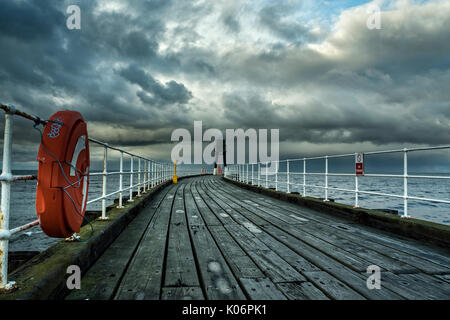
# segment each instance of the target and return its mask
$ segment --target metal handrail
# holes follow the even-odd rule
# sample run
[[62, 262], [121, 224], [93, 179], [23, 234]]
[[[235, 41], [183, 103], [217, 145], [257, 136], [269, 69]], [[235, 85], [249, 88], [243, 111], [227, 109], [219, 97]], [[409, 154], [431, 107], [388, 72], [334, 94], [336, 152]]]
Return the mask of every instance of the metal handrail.
[[[111, 146], [107, 143], [89, 137], [89, 141], [104, 147], [103, 164], [103, 171], [99, 172], [89, 173], [89, 176], [102, 176], [102, 195], [86, 202], [89, 204], [100, 201], [102, 202], [102, 214], [100, 219], [104, 220], [108, 220], [106, 209], [106, 199], [119, 193], [119, 201], [118, 208], [123, 208], [123, 195], [125, 191], [129, 191], [130, 195], [128, 201], [132, 203], [134, 190], [137, 190], [138, 197], [152, 188], [163, 183], [171, 178], [173, 171], [173, 166], [168, 162], [160, 162], [138, 155], [117, 147]], [[2, 185], [1, 196], [0, 223], [0, 290], [9, 290], [14, 286], [14, 282], [8, 282], [8, 254], [9, 240], [13, 234], [26, 230], [39, 224], [38, 219], [32, 222], [9, 230], [11, 184], [20, 180], [36, 180], [38, 175], [25, 175], [21, 176], [12, 174], [12, 140], [13, 116], [18, 116], [32, 121], [36, 124], [41, 124], [45, 125], [47, 121], [41, 119], [18, 110], [14, 106], [0, 104], [0, 108], [5, 112], [5, 126], [4, 130], [2, 174], [0, 176], [0, 181]], [[120, 153], [120, 171], [108, 172], [108, 151], [116, 151]], [[106, 194], [107, 177], [113, 175], [119, 175], [119, 185], [118, 189], [110, 193]], [[130, 171], [124, 171], [124, 155], [128, 155], [130, 159]], [[128, 187], [123, 187], [123, 179], [124, 175], [130, 175], [130, 183]], [[137, 170], [134, 170], [134, 163], [137, 159], [138, 165]], [[137, 184], [134, 180], [134, 175], [137, 175]], [[143, 164], [143, 169], [141, 166], [141, 161]]]
[[[329, 172], [328, 167], [329, 160], [336, 158], [355, 157], [358, 153], [353, 153], [343, 154], [280, 160], [267, 162], [256, 162], [243, 164], [229, 165], [225, 173], [226, 177], [234, 180], [253, 185], [269, 187], [267, 169], [269, 164], [277, 164], [276, 169], [274, 174], [275, 178], [269, 182], [275, 183], [275, 190], [279, 192], [279, 184], [284, 183], [289, 194], [291, 186], [303, 187], [302, 197], [307, 197], [306, 188], [324, 189], [324, 197], [323, 201], [329, 201], [328, 192], [330, 190], [346, 192], [355, 194], [354, 207], [359, 207], [359, 195], [363, 194], [403, 199], [403, 213], [400, 217], [408, 218], [408, 200], [439, 203], [450, 204], [450, 200], [428, 198], [412, 196], [408, 194], [408, 179], [432, 179], [449, 180], [450, 176], [408, 175], [408, 153], [419, 151], [441, 150], [450, 149], [450, 145], [444, 145], [440, 146], [436, 146], [378, 151], [365, 152], [363, 155], [375, 155], [397, 153], [403, 153], [403, 174], [363, 174], [367, 177], [375, 177], [398, 178], [403, 179], [403, 194], [392, 194], [359, 189], [359, 175], [355, 173], [339, 173]], [[355, 189], [338, 188], [329, 186], [328, 179], [329, 176], [343, 176], [354, 177], [355, 181]], [[309, 160], [325, 160], [324, 172], [307, 172], [306, 165]], [[307, 184], [306, 176], [324, 176], [324, 185]], [[292, 172], [289, 165], [295, 162], [303, 162], [303, 172]], [[303, 176], [303, 183], [295, 183], [290, 181], [290, 175], [297, 176]], [[280, 163], [286, 163], [286, 172], [280, 172], [278, 170]], [[281, 182], [277, 179], [280, 174], [286, 176], [286, 182]], [[266, 168], [260, 168], [263, 164]]]

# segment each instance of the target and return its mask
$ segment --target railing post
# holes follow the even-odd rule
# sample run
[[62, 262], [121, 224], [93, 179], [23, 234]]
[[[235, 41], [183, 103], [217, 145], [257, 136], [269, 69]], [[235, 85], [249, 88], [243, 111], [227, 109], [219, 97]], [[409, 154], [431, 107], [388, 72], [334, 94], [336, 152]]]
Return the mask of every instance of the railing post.
[[157, 184], [159, 185], [161, 182], [161, 166], [158, 162], [157, 167]]
[[119, 208], [123, 208], [123, 166], [124, 154], [122, 150], [120, 157], [120, 167], [119, 184], [119, 188], [120, 192], [119, 195], [119, 205], [116, 207]]
[[252, 172], [251, 177], [252, 185], [254, 185], [254, 163], [251, 164]]
[[249, 166], [247, 162], [246, 167], [246, 182], [248, 185], [249, 181]]
[[268, 179], [268, 163], [270, 162], [266, 162], [266, 188], [269, 188]]
[[[9, 233], [10, 194], [11, 188], [11, 183], [8, 179], [12, 177], [12, 171], [11, 167], [12, 157], [12, 139], [13, 129], [12, 131], [13, 121], [14, 107], [10, 106], [10, 111], [5, 113], [5, 124], [4, 131], [3, 152], [2, 177], [6, 179], [1, 182], [2, 187], [1, 192], [0, 227], [0, 233]], [[2, 239], [0, 242], [0, 289], [5, 291], [12, 290], [15, 284], [14, 282], [8, 282], [8, 259], [9, 239]]]
[[306, 195], [306, 158], [304, 158], [303, 161], [303, 197], [307, 196]]
[[155, 161], [153, 164], [153, 168], [154, 182], [154, 183], [155, 188], [158, 184], [157, 168], [157, 164]]
[[108, 172], [107, 169], [108, 151], [108, 147], [106, 144], [104, 147], [103, 172], [103, 176], [102, 195], [102, 213], [101, 220], [109, 220], [106, 216], [106, 197], [105, 199], [107, 192], [107, 176]]
[[134, 158], [135, 157], [131, 156], [130, 163], [130, 196], [128, 201], [131, 202], [135, 201], [133, 199], [133, 172], [134, 162]]
[[155, 185], [154, 183], [155, 179], [154, 171], [155, 167], [155, 164], [152, 160], [151, 162], [151, 185], [152, 189]]
[[137, 197], [140, 197], [141, 195], [141, 158], [138, 158], [138, 174], [137, 191]]
[[324, 201], [329, 201], [328, 196], [328, 156], [325, 156], [325, 196]]
[[404, 158], [404, 209], [403, 216], [401, 217], [408, 218], [408, 161], [407, 154], [408, 150], [406, 148], [403, 150]]
[[275, 190], [278, 191], [278, 173], [279, 163], [280, 162], [276, 161], [276, 166], [275, 170], [276, 168], [275, 177]]
[[147, 160], [147, 190], [149, 191], [151, 187], [151, 161]]
[[143, 193], [146, 193], [147, 179], [147, 162], [144, 158], [143, 160], [144, 164], [143, 179]]
[[359, 186], [358, 175], [355, 174], [355, 208], [359, 208]]
[[[355, 208], [358, 208], [359, 206], [359, 185], [358, 176], [355, 171]], [[357, 156], [357, 153], [355, 153], [355, 160]]]
[[260, 187], [261, 186], [260, 181], [260, 163], [258, 163], [258, 187]]
[[290, 163], [288, 159], [287, 162], [287, 193], [290, 193]]

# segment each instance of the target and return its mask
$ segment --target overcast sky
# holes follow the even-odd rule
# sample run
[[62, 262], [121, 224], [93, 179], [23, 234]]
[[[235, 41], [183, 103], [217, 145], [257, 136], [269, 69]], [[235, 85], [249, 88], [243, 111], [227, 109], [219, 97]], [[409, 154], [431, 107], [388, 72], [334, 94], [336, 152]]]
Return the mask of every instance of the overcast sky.
[[[280, 128], [280, 157], [298, 156], [387, 149], [397, 147], [446, 144], [450, 143], [450, 1], [346, 1], [342, 0], [254, 1], [226, 0], [195, 1], [155, 0], [87, 0], [83, 1], [17, 0], [1, 0], [0, 8], [0, 103], [14, 103], [21, 110], [46, 118], [59, 109], [78, 109], [88, 122], [90, 136], [154, 158], [168, 158], [173, 145], [170, 141], [171, 132], [177, 128], [192, 129], [194, 120], [202, 120], [204, 128]], [[15, 141], [15, 161], [29, 162], [35, 160], [38, 137], [28, 121], [16, 120]], [[67, 7], [73, 3], [81, 7], [81, 30], [67, 30]], [[377, 4], [382, 8], [380, 30], [367, 28], [369, 4]]]

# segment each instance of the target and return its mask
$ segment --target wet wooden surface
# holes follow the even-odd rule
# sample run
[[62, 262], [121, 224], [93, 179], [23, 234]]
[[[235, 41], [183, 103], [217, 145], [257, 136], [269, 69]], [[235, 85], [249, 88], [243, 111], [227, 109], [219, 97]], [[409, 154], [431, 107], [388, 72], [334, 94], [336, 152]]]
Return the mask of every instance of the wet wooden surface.
[[[450, 299], [450, 258], [449, 251], [358, 224], [239, 188], [217, 177], [204, 176], [184, 179], [164, 190], [139, 214], [82, 278], [81, 290], [73, 291], [67, 299], [186, 299], [231, 300], [252, 299], [257, 300], [318, 299]], [[381, 267], [381, 289], [369, 289], [367, 268], [372, 265]]]

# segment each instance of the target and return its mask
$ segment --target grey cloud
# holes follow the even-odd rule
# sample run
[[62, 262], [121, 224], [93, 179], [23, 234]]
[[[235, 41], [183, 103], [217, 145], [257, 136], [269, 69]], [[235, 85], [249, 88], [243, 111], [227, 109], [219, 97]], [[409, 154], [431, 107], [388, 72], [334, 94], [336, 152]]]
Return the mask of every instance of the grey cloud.
[[223, 16], [223, 22], [231, 31], [235, 32], [239, 32], [241, 28], [240, 25], [239, 21], [231, 14], [226, 14], [228, 15]]
[[139, 86], [146, 91], [138, 91], [137, 95], [141, 100], [143, 102], [150, 105], [161, 104], [163, 105], [176, 103], [185, 104], [192, 98], [192, 94], [184, 85], [172, 80], [164, 84], [162, 84], [145, 71], [133, 65], [128, 67], [119, 71], [119, 74], [131, 83], [139, 85]]
[[260, 17], [260, 23], [271, 30], [275, 35], [291, 43], [300, 44], [317, 40], [317, 36], [312, 33], [308, 27], [301, 23], [294, 20], [292, 21], [286, 21], [285, 17], [286, 17], [296, 9], [293, 5], [282, 3], [283, 4], [278, 3], [274, 4], [271, 4], [261, 9], [259, 19]]

